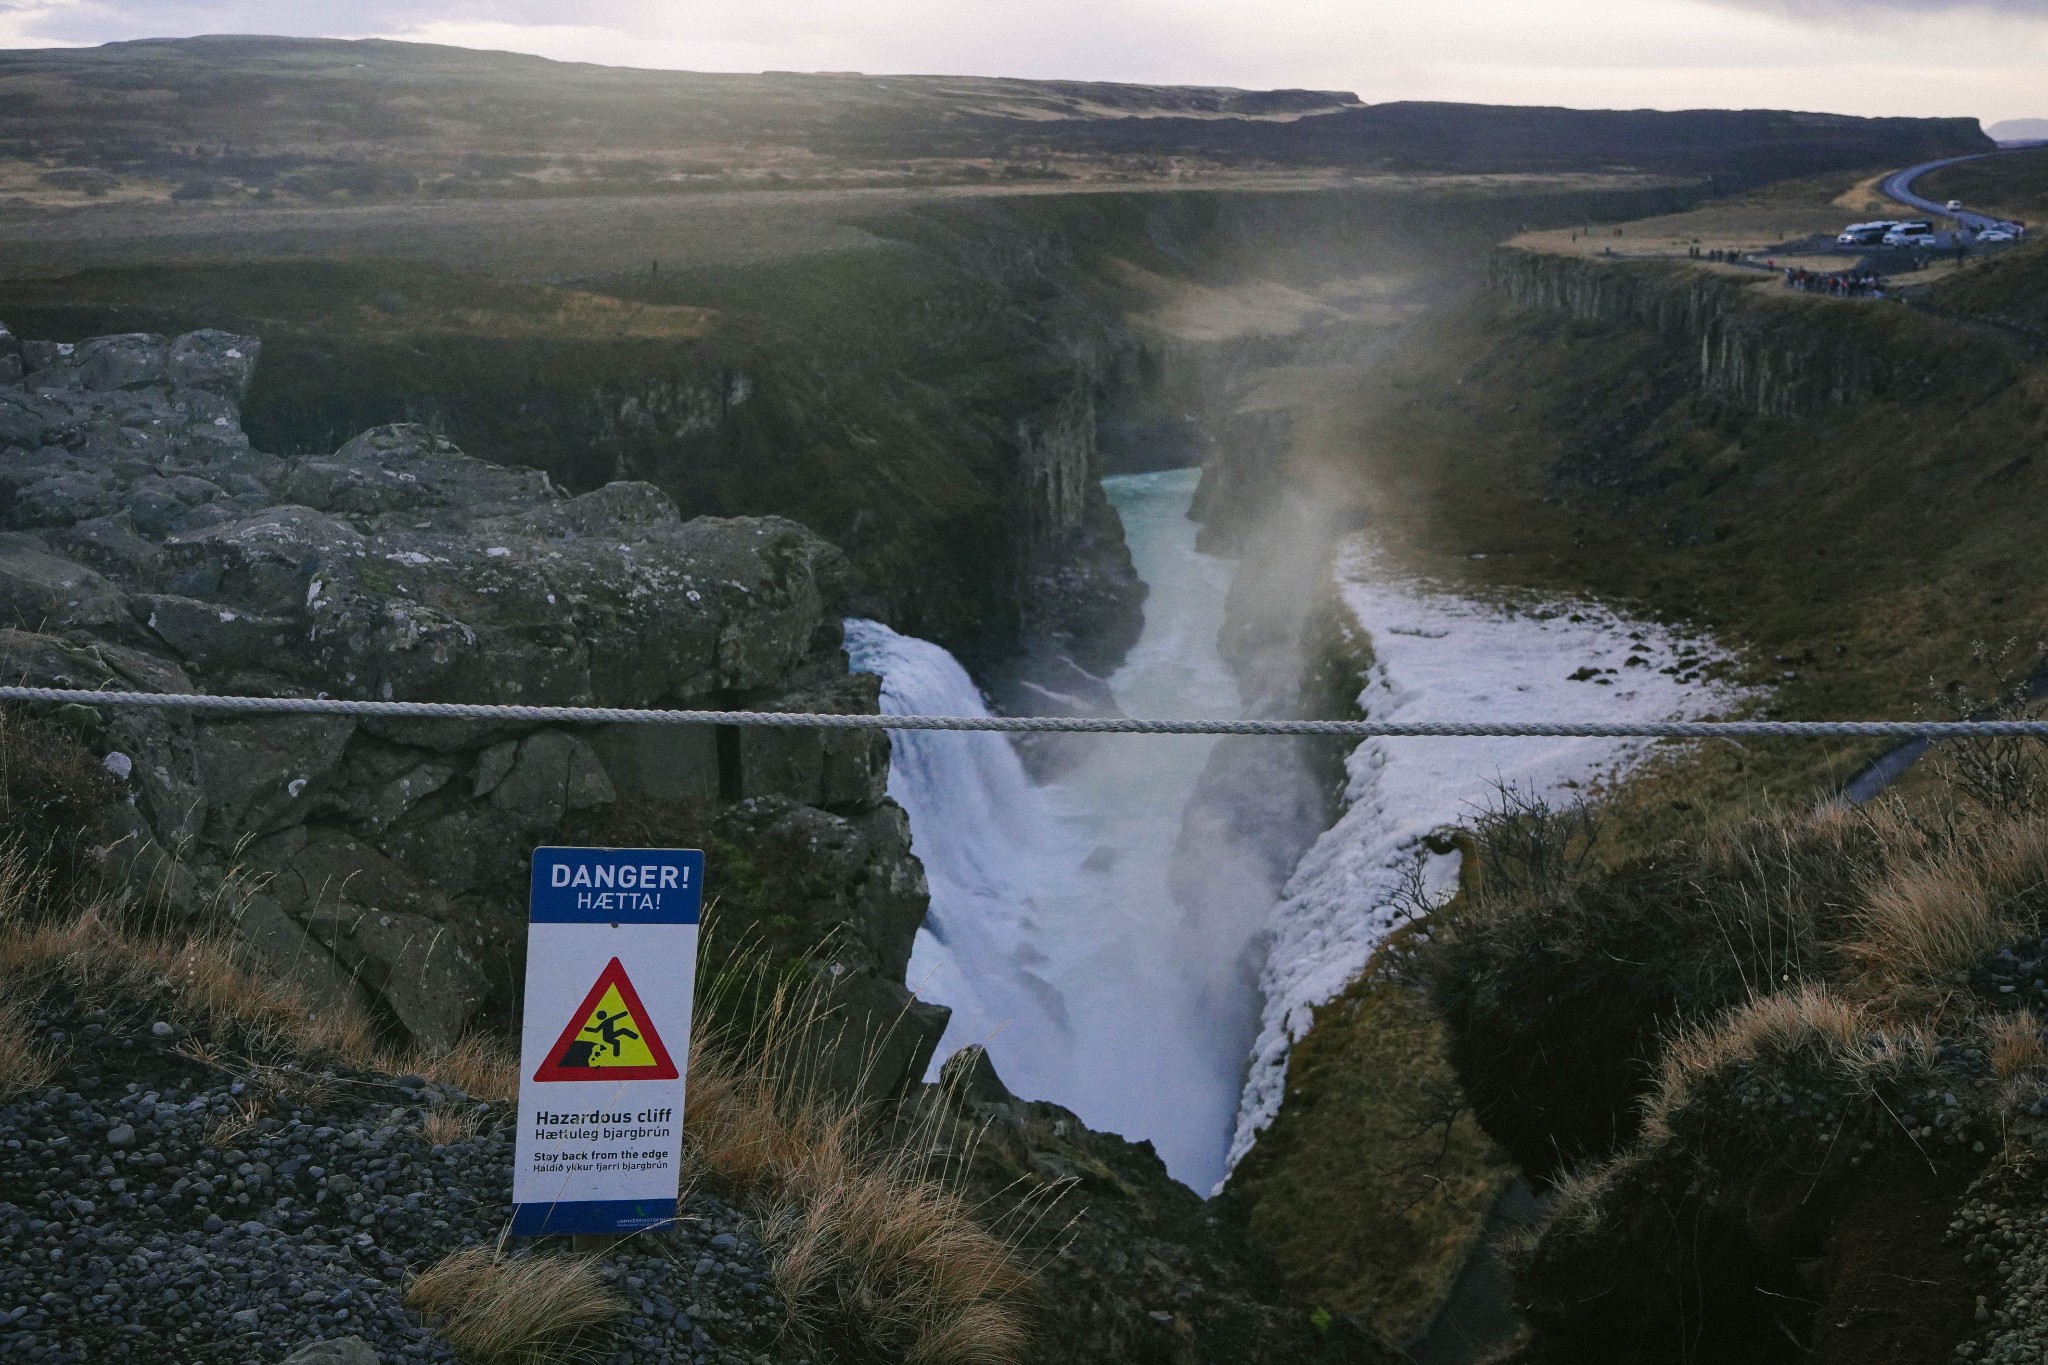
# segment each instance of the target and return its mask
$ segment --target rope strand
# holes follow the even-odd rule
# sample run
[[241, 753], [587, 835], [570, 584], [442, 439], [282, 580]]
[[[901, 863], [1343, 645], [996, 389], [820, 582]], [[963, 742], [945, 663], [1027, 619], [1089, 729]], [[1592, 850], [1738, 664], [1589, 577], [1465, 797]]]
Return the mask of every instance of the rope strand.
[[498, 722], [745, 726], [767, 728], [1286, 736], [1380, 737], [1557, 737], [1721, 739], [1807, 738], [1906, 739], [2048, 737], [2048, 720], [1922, 721], [1486, 721], [1440, 722], [1220, 719], [1157, 720], [1120, 717], [996, 717], [645, 709], [175, 694], [0, 686], [0, 701], [157, 708], [207, 714], [304, 714]]

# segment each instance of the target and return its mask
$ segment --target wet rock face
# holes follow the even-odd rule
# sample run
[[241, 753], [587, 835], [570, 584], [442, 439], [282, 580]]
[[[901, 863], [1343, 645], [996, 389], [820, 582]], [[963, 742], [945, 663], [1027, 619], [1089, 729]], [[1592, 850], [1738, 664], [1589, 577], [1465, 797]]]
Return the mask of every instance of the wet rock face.
[[[373, 428], [326, 456], [286, 459], [251, 449], [238, 417], [261, 344], [221, 332], [22, 343], [0, 328], [0, 664], [9, 678], [47, 686], [487, 703], [876, 711], [874, 680], [849, 676], [838, 633], [848, 571], [837, 549], [782, 518], [682, 519], [666, 496], [647, 483], [616, 483], [569, 498], [541, 472], [478, 461], [416, 425]], [[162, 895], [188, 917], [232, 901], [246, 939], [321, 1000], [369, 1002], [391, 1027], [429, 1044], [450, 1043], [483, 1014], [505, 1012], [518, 978], [527, 854], [570, 821], [586, 831], [618, 807], [704, 810], [755, 798], [785, 803], [785, 822], [822, 821], [830, 848], [853, 848], [815, 876], [822, 904], [882, 907], [851, 936], [864, 947], [853, 976], [898, 992], [924, 893], [902, 818], [886, 798], [887, 740], [880, 734], [545, 727], [296, 716], [203, 719], [136, 708], [81, 718], [125, 788], [107, 856], [137, 894]], [[824, 928], [843, 929], [837, 908], [816, 917]]]

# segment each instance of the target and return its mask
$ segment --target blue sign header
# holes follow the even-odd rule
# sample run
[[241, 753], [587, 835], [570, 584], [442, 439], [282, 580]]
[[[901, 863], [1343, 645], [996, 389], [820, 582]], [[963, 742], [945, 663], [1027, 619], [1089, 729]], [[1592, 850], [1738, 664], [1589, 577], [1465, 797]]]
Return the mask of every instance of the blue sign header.
[[533, 852], [530, 891], [530, 922], [644, 924], [696, 924], [700, 919], [705, 857], [699, 850], [540, 847]]

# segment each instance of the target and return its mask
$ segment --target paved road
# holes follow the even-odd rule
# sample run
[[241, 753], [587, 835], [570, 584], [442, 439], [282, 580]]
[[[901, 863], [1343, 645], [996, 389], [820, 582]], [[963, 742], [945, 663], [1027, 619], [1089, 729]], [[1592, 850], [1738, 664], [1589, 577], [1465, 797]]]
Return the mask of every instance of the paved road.
[[1944, 204], [1915, 194], [1911, 188], [1915, 180], [1922, 175], [1944, 167], [2003, 154], [1998, 151], [1943, 159], [1900, 170], [1885, 178], [1880, 187], [1882, 193], [1899, 203], [1925, 212], [1954, 218], [1973, 231], [1980, 232], [1987, 228], [2003, 224], [2004, 220], [1967, 210], [1951, 213]]

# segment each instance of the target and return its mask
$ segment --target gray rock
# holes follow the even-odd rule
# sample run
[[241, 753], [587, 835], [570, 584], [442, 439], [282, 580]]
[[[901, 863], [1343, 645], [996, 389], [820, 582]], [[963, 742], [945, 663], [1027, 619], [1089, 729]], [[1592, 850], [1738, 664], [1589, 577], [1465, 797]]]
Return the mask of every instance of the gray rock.
[[239, 402], [245, 396], [261, 351], [261, 340], [211, 329], [204, 329], [180, 337], [170, 345], [167, 358], [169, 380], [174, 386], [207, 391]]
[[10, 524], [23, 527], [66, 526], [82, 519], [108, 515], [123, 509], [124, 494], [113, 475], [106, 471], [73, 469], [58, 473], [22, 487], [16, 494], [7, 514]]
[[446, 786], [458, 771], [456, 763], [444, 759], [428, 758], [416, 762], [410, 767], [369, 793], [348, 811], [356, 822], [374, 833], [388, 827], [408, 813], [424, 799]]
[[109, 661], [104, 648], [80, 645], [49, 635], [0, 626], [0, 676], [20, 685], [91, 690], [125, 682]]
[[[609, 725], [589, 733], [588, 742], [621, 798], [663, 805], [708, 806], [720, 800], [721, 788], [718, 736], [713, 726], [662, 725]], [[484, 776], [480, 762], [479, 781]]]
[[720, 837], [738, 844], [793, 883], [822, 888], [802, 906], [804, 934], [815, 943], [835, 942], [838, 959], [876, 970], [883, 976], [900, 981], [929, 899], [921, 864], [909, 852], [907, 817], [892, 800], [854, 817], [843, 817], [783, 798], [754, 798], [721, 812], [714, 827]]
[[122, 1123], [111, 1127], [104, 1138], [109, 1147], [120, 1149], [133, 1146], [136, 1140], [136, 1132], [132, 1124]]
[[112, 583], [90, 569], [52, 553], [39, 539], [21, 534], [0, 534], [0, 624], [29, 630], [54, 632], [84, 628], [122, 628], [131, 624], [124, 594]]
[[281, 715], [208, 723], [195, 728], [195, 746], [200, 782], [209, 802], [204, 838], [216, 846], [230, 848], [247, 835], [267, 833], [303, 818], [340, 762], [355, 725], [349, 718], [312, 715]]
[[109, 516], [93, 518], [45, 534], [44, 538], [55, 551], [84, 564], [135, 591], [153, 584], [163, 561], [159, 547], [139, 534], [136, 524], [125, 512]]
[[38, 385], [48, 382], [55, 372], [75, 370], [75, 359], [77, 348], [76, 344], [41, 340], [25, 340], [20, 343], [20, 351], [29, 380]]
[[512, 770], [519, 751], [519, 740], [507, 740], [492, 745], [478, 755], [472, 785], [471, 796], [484, 797], [494, 791]]
[[[373, 428], [328, 456], [285, 460], [250, 450], [238, 419], [256, 345], [223, 332], [14, 347], [29, 383], [0, 389], [0, 522], [35, 533], [0, 537], [0, 671], [50, 686], [673, 707], [727, 702], [784, 709], [875, 710], [875, 680], [848, 677], [837, 644], [848, 569], [838, 552], [795, 523], [773, 518], [683, 520], [658, 488], [626, 481], [568, 498], [541, 473], [478, 461], [418, 425]], [[740, 798], [718, 829], [802, 890], [789, 907], [799, 951], [832, 976], [835, 1006], [860, 1039], [885, 1043], [884, 1087], [921, 1068], [933, 1031], [896, 982], [925, 903], [902, 812], [886, 801], [887, 743], [879, 733], [752, 732], [725, 743], [708, 727], [612, 727], [586, 732], [508, 724], [264, 716], [205, 718], [126, 707], [103, 716], [94, 743], [132, 759], [98, 852], [124, 904], [157, 903], [181, 918], [226, 905], [237, 937], [323, 1010], [367, 1006], [430, 1045], [451, 1043], [481, 1010], [510, 1003], [525, 870], [534, 843], [616, 804], [709, 811]]]
[[338, 962], [333, 954], [267, 895], [248, 895], [233, 911], [231, 922], [235, 939], [302, 992], [310, 1013], [317, 1018], [362, 1010], [368, 1001], [354, 975]]
[[[34, 405], [30, 403], [25, 395], [0, 392], [0, 448], [9, 446], [34, 449], [41, 445], [48, 425]], [[11, 358], [18, 367], [19, 359], [17, 355]]]
[[136, 333], [94, 338], [79, 345], [72, 360], [80, 371], [83, 387], [94, 390], [115, 390], [140, 388], [168, 383], [169, 346], [165, 338], [159, 335]]
[[[746, 728], [738, 733], [737, 797], [777, 796], [834, 809], [870, 808], [886, 798], [889, 750], [886, 731]], [[763, 702], [757, 709], [770, 711], [873, 714], [878, 708], [880, 679], [871, 674], [853, 674]]]
[[430, 1048], [452, 1048], [485, 1001], [489, 984], [480, 966], [461, 943], [459, 931], [448, 924], [422, 916], [383, 911], [363, 911], [337, 927], [346, 929], [346, 942], [376, 974], [374, 989], [415, 1040]]
[[194, 598], [164, 594], [145, 598], [147, 627], [181, 657], [201, 670], [219, 674], [264, 668], [288, 656], [297, 634], [297, 623], [293, 618], [264, 615]]
[[[23, 367], [19, 341], [4, 323], [0, 323], [0, 386], [19, 383], [23, 376]], [[4, 443], [4, 437], [0, 437], [0, 443]]]
[[316, 1341], [308, 1344], [284, 1359], [278, 1365], [380, 1365], [380, 1357], [362, 1338], [353, 1335], [340, 1338]]
[[542, 730], [521, 741], [509, 771], [488, 790], [489, 804], [526, 826], [545, 827], [559, 823], [566, 812], [612, 804], [617, 799], [603, 766], [587, 742], [560, 730]]
[[312, 832], [297, 826], [252, 848], [251, 862], [266, 875], [265, 890], [297, 918], [361, 987], [375, 993], [416, 1039], [431, 1046], [451, 1046], [488, 996], [489, 982], [457, 931], [434, 913], [434, 899], [412, 874], [371, 846], [328, 826]]
[[837, 963], [814, 968], [821, 1003], [812, 1044], [817, 1051], [817, 1082], [830, 1091], [873, 1104], [897, 1098], [921, 1081], [950, 1019], [950, 1008], [917, 1000], [905, 986], [864, 971], [842, 969]]
[[166, 566], [180, 592], [197, 597], [215, 598], [273, 615], [319, 614], [324, 588], [368, 552], [362, 536], [352, 528], [310, 508], [283, 505], [228, 524], [171, 536], [165, 543]]
[[188, 510], [187, 503], [179, 497], [164, 480], [149, 477], [137, 485], [128, 494], [122, 509], [133, 524], [145, 534], [160, 537], [173, 531]]
[[943, 1065], [940, 1072], [941, 1084], [948, 1098], [971, 1109], [991, 1109], [1013, 1105], [1017, 1100], [1000, 1078], [985, 1048], [978, 1044], [971, 1044], [955, 1052]]
[[190, 868], [162, 847], [136, 805], [122, 801], [111, 806], [102, 819], [113, 828], [114, 838], [96, 851], [99, 862], [125, 891], [123, 904], [167, 913], [173, 920], [192, 920], [204, 909], [203, 889]]

